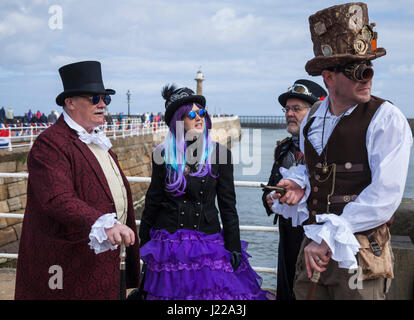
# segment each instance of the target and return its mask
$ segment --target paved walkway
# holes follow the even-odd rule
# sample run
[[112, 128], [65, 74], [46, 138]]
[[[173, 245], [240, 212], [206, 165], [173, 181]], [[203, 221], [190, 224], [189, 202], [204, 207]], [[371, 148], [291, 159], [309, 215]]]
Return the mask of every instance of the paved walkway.
[[[15, 276], [15, 269], [7, 268], [0, 268], [0, 300], [14, 300]], [[131, 291], [133, 290], [131, 289], [127, 289], [127, 294]], [[276, 293], [273, 291], [268, 289], [264, 289], [267, 290], [272, 291], [272, 293]]]
[[15, 277], [15, 269], [1, 268], [0, 269], [0, 300], [12, 300], [14, 299]]

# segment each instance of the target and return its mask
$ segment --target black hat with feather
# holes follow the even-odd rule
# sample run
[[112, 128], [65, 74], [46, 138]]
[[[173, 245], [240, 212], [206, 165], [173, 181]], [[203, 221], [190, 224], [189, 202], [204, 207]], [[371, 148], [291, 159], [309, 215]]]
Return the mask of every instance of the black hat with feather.
[[165, 105], [166, 110], [165, 113], [165, 123], [169, 126], [172, 118], [174, 114], [180, 107], [189, 103], [196, 103], [205, 109], [206, 101], [205, 97], [201, 95], [197, 95], [190, 89], [186, 87], [176, 89], [178, 88], [173, 84], [164, 86], [161, 93], [163, 98], [166, 100]]

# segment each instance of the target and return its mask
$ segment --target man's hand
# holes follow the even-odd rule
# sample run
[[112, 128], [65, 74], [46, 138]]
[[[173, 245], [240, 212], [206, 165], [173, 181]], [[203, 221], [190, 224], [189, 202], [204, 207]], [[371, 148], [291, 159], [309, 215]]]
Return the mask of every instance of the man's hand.
[[331, 255], [331, 251], [327, 244], [323, 240], [320, 245], [313, 241], [304, 248], [305, 260], [307, 270], [308, 278], [312, 277], [313, 270], [320, 272], [322, 272], [326, 270], [325, 266], [327, 265], [330, 259]]
[[106, 229], [105, 228], [105, 232], [107, 235], [109, 240], [112, 245], [120, 245], [123, 241], [126, 247], [127, 247], [134, 244], [135, 242], [135, 235], [132, 229], [125, 225], [119, 224], [115, 224], [112, 228]]
[[274, 198], [272, 199], [279, 199], [279, 203], [286, 203], [286, 204], [291, 206], [295, 205], [301, 200], [305, 193], [304, 189], [301, 188], [298, 184], [293, 181], [288, 179], [285, 179], [280, 181], [277, 185], [278, 187], [282, 187], [286, 189], [286, 193], [283, 197], [282, 195], [278, 193], [274, 193], [272, 197]]

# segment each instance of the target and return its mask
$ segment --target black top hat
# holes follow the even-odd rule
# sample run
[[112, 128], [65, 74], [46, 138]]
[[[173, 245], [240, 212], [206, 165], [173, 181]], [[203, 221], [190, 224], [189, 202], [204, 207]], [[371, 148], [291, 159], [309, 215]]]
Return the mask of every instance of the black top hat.
[[58, 70], [63, 83], [64, 91], [56, 97], [56, 103], [61, 106], [64, 106], [64, 101], [66, 98], [84, 94], [115, 94], [115, 90], [109, 89], [105, 89], [102, 80], [101, 64], [97, 61], [84, 61], [65, 65]]
[[295, 98], [303, 100], [308, 102], [312, 105], [319, 100], [323, 100], [327, 96], [327, 92], [318, 84], [312, 81], [303, 79], [299, 79], [284, 93], [279, 96], [278, 100], [281, 105], [285, 108], [286, 103], [289, 98]]
[[206, 104], [206, 100], [204, 96], [200, 95], [195, 95], [191, 89], [185, 87], [177, 89], [175, 85], [169, 85], [171, 86], [165, 85], [162, 90], [162, 97], [166, 100], [165, 105], [166, 110], [165, 113], [165, 121], [168, 126], [170, 125], [170, 122], [174, 114], [178, 109], [180, 107], [186, 104], [193, 102], [198, 104], [204, 108]]

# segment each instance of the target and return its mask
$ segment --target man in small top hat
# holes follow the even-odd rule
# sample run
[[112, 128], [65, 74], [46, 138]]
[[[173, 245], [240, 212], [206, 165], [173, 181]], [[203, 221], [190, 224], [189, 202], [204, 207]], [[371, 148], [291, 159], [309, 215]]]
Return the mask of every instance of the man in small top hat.
[[27, 162], [29, 174], [27, 200], [19, 249], [16, 279], [15, 299], [118, 299], [120, 291], [119, 245], [123, 242], [127, 247], [126, 270], [127, 287], [137, 287], [139, 271], [139, 251], [134, 212], [130, 188], [115, 155], [111, 150], [111, 143], [99, 127], [104, 122], [104, 111], [111, 100], [109, 96], [115, 94], [114, 90], [104, 88], [100, 63], [95, 61], [84, 61], [63, 66], [59, 70], [65, 91], [57, 96], [56, 103], [63, 107], [63, 111], [56, 123], [39, 135], [30, 151]]
[[358, 2], [334, 6], [314, 13], [309, 19], [315, 57], [307, 62], [305, 69], [311, 76], [321, 75], [329, 93], [328, 97], [318, 106], [314, 106], [302, 122], [300, 136], [300, 147], [305, 156], [306, 165], [287, 173], [279, 184], [287, 190], [285, 196], [276, 195], [278, 210], [287, 212], [293, 209], [299, 217], [306, 217], [304, 224], [305, 237], [297, 260], [294, 288], [296, 299], [365, 299], [380, 300], [385, 299], [393, 277], [393, 257], [390, 245], [389, 224], [402, 199], [408, 168], [412, 136], [408, 122], [399, 109], [390, 102], [371, 95], [373, 71], [372, 60], [385, 55], [385, 49], [376, 47], [377, 33], [373, 31], [374, 24], [369, 22], [366, 4]]
[[[286, 118], [287, 132], [292, 135], [281, 141], [277, 141], [277, 145], [274, 151], [274, 162], [268, 182], [268, 186], [276, 186], [282, 177], [280, 170], [288, 169], [299, 164], [304, 164], [304, 158], [302, 153], [299, 148], [299, 134], [301, 122], [313, 104], [324, 99], [328, 93], [319, 85], [311, 80], [299, 79], [283, 93], [279, 96], [278, 100], [281, 105]], [[276, 300], [294, 300], [293, 287], [296, 260], [304, 235], [302, 226], [296, 221], [292, 221], [292, 218], [287, 216], [281, 216], [276, 212], [274, 219], [274, 225], [279, 221], [278, 267], [277, 278], [277, 289]], [[264, 189], [262, 200], [266, 211], [269, 216], [275, 213], [272, 209], [274, 202], [272, 195], [276, 192], [269, 189]]]

